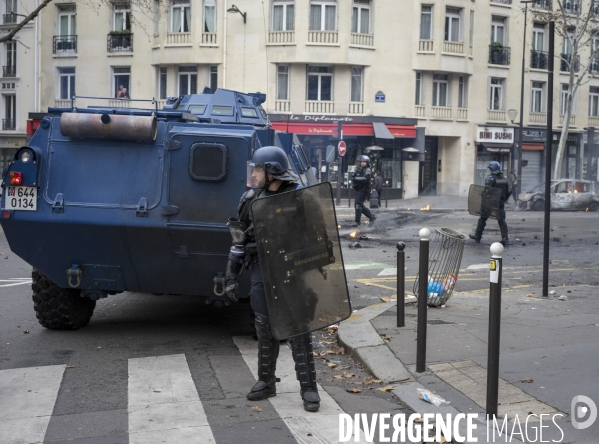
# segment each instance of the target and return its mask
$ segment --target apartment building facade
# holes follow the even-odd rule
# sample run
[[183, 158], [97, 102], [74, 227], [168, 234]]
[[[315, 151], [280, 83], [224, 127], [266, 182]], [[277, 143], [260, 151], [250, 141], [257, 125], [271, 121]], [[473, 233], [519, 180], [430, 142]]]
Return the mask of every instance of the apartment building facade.
[[[41, 83], [40, 106], [69, 106], [72, 95], [106, 97], [104, 104], [119, 106], [139, 106], [135, 100], [156, 98], [161, 107], [166, 97], [199, 92], [205, 87], [267, 92], [266, 107], [274, 128], [293, 131], [308, 149], [322, 179], [335, 181], [352, 168], [356, 155], [368, 153], [389, 187], [390, 197], [412, 197], [420, 193], [466, 196], [470, 183], [482, 183], [489, 160], [499, 160], [507, 172], [517, 151], [516, 128], [508, 116], [508, 110], [520, 108], [520, 83], [524, 10], [509, 0], [474, 2], [470, 0], [399, 2], [392, 0], [270, 0], [264, 3], [251, 0], [201, 0], [119, 1], [92, 9], [82, 2], [57, 0], [42, 11], [41, 32], [47, 37], [40, 42]], [[524, 114], [524, 118], [523, 159], [527, 162], [522, 175], [525, 186], [541, 182], [542, 144], [547, 108], [547, 24], [534, 22], [529, 12], [525, 51]], [[599, 125], [599, 79], [593, 71], [588, 83], [582, 86], [577, 96], [564, 167], [564, 177], [580, 176], [586, 168], [583, 127]], [[349, 147], [344, 164], [327, 162], [327, 155], [337, 144], [340, 128]], [[561, 111], [565, 74], [556, 70], [554, 112], [557, 117]], [[570, 49], [556, 38], [556, 55], [566, 61]], [[529, 8], [552, 8], [551, 0], [540, 0]], [[91, 100], [79, 98], [76, 105], [91, 104]], [[554, 125], [555, 136], [561, 128], [556, 117]]]

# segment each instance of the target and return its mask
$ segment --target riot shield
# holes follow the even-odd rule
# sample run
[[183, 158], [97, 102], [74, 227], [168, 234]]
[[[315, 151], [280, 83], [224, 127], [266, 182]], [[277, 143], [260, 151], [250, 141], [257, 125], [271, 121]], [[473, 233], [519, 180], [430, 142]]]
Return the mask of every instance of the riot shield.
[[348, 318], [352, 314], [337, 227], [331, 186], [328, 182], [313, 186], [254, 200], [251, 207], [258, 252], [273, 335], [276, 339], [283, 339], [315, 331]]
[[502, 193], [502, 189], [482, 186], [472, 184], [470, 186], [468, 198], [468, 208], [469, 214], [481, 217], [485, 217], [493, 219], [497, 219], [497, 215], [500, 203], [500, 198]]

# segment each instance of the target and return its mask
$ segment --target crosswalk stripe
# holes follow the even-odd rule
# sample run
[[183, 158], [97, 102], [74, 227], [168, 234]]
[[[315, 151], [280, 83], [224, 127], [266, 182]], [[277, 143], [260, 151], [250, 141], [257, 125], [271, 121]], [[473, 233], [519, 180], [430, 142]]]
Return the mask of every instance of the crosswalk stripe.
[[130, 359], [129, 358], [128, 404], [129, 444], [153, 444], [157, 443], [168, 444], [200, 444], [215, 443], [214, 437], [191, 375], [191, 374], [184, 354]]
[[[282, 345], [277, 363], [277, 376], [282, 380], [277, 385], [277, 396], [268, 399], [294, 436], [298, 444], [326, 444], [339, 442], [339, 415], [344, 412], [334, 399], [318, 385], [321, 402], [319, 413], [311, 413], [304, 410], [302, 401], [299, 392], [299, 383], [296, 378], [294, 361], [290, 349]], [[247, 336], [236, 336], [232, 338], [240, 351], [246, 364], [257, 379], [257, 348], [256, 341]], [[360, 432], [359, 441], [354, 441], [354, 435], [349, 441], [354, 442], [366, 442]]]
[[42, 443], [44, 438], [54, 407], [65, 369], [64, 365], [49, 366], [0, 370], [0, 444], [31, 443]]

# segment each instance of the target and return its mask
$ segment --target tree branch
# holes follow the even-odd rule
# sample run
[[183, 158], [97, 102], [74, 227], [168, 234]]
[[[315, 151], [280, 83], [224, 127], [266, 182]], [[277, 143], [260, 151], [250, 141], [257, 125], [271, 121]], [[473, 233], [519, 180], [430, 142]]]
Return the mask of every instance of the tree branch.
[[0, 37], [0, 43], [12, 40], [16, 33], [20, 31], [24, 26], [38, 16], [39, 12], [54, 0], [43, 0], [43, 2], [32, 12], [21, 21], [15, 28], [10, 31], [7, 35]]

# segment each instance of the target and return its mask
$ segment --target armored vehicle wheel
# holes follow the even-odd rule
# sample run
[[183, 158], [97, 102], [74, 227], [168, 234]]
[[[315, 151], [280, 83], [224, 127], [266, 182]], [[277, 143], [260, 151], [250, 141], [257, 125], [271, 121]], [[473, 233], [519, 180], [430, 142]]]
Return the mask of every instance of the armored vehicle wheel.
[[86, 297], [80, 297], [80, 290], [72, 289], [65, 289], [59, 287], [38, 271], [34, 269], [32, 273], [32, 284], [34, 308], [39, 322], [44, 328], [59, 330], [75, 330], [85, 326], [89, 323], [95, 307], [96, 302]]

